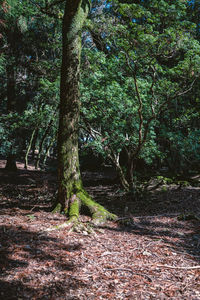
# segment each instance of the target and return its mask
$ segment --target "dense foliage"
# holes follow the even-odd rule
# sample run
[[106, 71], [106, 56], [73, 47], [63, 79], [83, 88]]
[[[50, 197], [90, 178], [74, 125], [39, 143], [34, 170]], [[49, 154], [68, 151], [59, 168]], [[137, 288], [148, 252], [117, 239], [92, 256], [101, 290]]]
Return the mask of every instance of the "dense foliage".
[[91, 35], [94, 44], [85, 48], [83, 62], [82, 90], [83, 106], [82, 111], [84, 116], [85, 126], [91, 137], [89, 145], [109, 159], [118, 171], [124, 188], [128, 189], [133, 188], [138, 171], [143, 167], [158, 169], [164, 166], [174, 173], [180, 173], [188, 170], [196, 165], [199, 160], [199, 123], [198, 98], [193, 96], [198, 90], [200, 55], [200, 45], [196, 35], [197, 25], [188, 20], [188, 11], [191, 4], [183, 1], [175, 1], [169, 5], [168, 1], [137, 1], [139, 3], [133, 3], [129, 1], [114, 1], [109, 8], [105, 6], [105, 13], [100, 15], [96, 24], [97, 17], [94, 13]]
[[[1, 127], [1, 155], [7, 156], [14, 155], [17, 159], [30, 148], [32, 147], [33, 151], [37, 148], [42, 148], [41, 141], [47, 149], [52, 139], [55, 139], [57, 122], [56, 117], [59, 95], [59, 65], [61, 53], [61, 48], [60, 43], [61, 37], [60, 22], [59, 18], [55, 19], [41, 12], [39, 6], [29, 1], [10, 1], [2, 1], [0, 20], [1, 32], [1, 66], [0, 70], [1, 82], [1, 109], [2, 113], [0, 121]], [[45, 134], [45, 140], [42, 141]], [[46, 133], [47, 127], [49, 131]]]

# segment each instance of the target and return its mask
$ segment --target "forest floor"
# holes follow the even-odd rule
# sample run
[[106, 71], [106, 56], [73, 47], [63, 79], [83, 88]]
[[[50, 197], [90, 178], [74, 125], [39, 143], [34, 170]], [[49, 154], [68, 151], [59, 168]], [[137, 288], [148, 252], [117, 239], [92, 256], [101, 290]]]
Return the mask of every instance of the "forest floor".
[[[143, 199], [134, 199], [131, 195], [126, 195], [120, 191], [119, 186], [114, 184], [108, 184], [110, 175], [99, 172], [84, 172], [83, 177], [87, 191], [100, 203], [121, 218], [121, 223], [109, 222], [105, 225], [95, 229], [95, 234], [71, 232], [68, 227], [58, 230], [48, 231], [47, 229], [63, 223], [65, 219], [64, 215], [50, 213], [51, 200], [55, 197], [56, 183], [55, 175], [46, 172], [23, 169], [23, 165], [19, 164], [17, 173], [8, 172], [3, 169], [5, 161], [0, 161], [0, 299], [5, 300], [53, 300], [78, 299], [82, 300], [115, 299], [179, 299], [196, 300], [200, 298], [200, 186], [179, 187], [173, 184], [159, 188]], [[89, 216], [81, 216], [82, 222], [89, 222]]]

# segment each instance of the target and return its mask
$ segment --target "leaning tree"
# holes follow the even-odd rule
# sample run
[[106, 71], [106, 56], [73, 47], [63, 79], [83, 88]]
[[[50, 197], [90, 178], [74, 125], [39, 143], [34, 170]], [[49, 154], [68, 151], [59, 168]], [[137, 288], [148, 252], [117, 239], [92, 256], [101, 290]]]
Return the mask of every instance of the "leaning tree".
[[59, 119], [58, 142], [58, 196], [55, 205], [54, 211], [63, 211], [69, 218], [69, 222], [76, 223], [78, 221], [80, 205], [84, 205], [88, 207], [95, 223], [103, 222], [107, 219], [114, 219], [116, 216], [107, 211], [106, 209], [94, 201], [83, 188], [80, 172], [79, 164], [78, 145], [79, 117], [80, 105], [79, 86], [80, 64], [81, 50], [82, 46], [81, 41], [81, 33], [83, 26], [91, 7], [91, 0], [66, 0], [65, 9], [63, 18], [62, 37], [62, 61], [61, 72], [60, 95], [60, 110]]

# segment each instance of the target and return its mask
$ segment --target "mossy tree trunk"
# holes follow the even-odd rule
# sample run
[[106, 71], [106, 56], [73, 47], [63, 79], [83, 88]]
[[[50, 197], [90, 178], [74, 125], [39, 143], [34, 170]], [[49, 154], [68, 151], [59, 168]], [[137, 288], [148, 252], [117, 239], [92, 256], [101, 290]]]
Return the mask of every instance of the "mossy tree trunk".
[[78, 138], [80, 106], [79, 87], [80, 64], [81, 48], [81, 33], [84, 22], [87, 17], [90, 7], [92, 1], [84, 0], [66, 0], [65, 13], [64, 12], [62, 33], [63, 41], [61, 74], [60, 95], [59, 130], [58, 133], [58, 196], [54, 211], [62, 210], [69, 216], [70, 221], [77, 221], [79, 216], [79, 209], [81, 204], [86, 205], [89, 209], [93, 218], [97, 221], [104, 221], [108, 218], [112, 219], [116, 217], [94, 201], [90, 197], [83, 188], [80, 174], [78, 148]]

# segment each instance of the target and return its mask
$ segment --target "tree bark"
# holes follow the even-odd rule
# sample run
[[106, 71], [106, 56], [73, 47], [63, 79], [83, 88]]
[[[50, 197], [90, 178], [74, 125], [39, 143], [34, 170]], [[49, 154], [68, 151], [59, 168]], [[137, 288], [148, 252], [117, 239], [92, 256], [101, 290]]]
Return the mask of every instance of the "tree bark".
[[77, 221], [79, 216], [79, 209], [81, 204], [86, 205], [89, 209], [93, 217], [97, 222], [106, 220], [108, 218], [113, 220], [116, 216], [112, 214], [91, 199], [91, 198], [83, 188], [81, 178], [79, 166], [78, 143], [79, 118], [80, 112], [79, 81], [80, 70], [81, 42], [81, 32], [84, 22], [87, 17], [90, 7], [92, 1], [84, 0], [67, 0], [63, 20], [62, 38], [63, 40], [61, 73], [60, 94], [59, 128], [58, 133], [58, 196], [54, 211], [60, 210], [65, 212], [69, 217], [71, 221]]
[[36, 130], [36, 128], [35, 128], [32, 133], [31, 136], [27, 149], [25, 155], [25, 159], [24, 168], [27, 169], [28, 169], [28, 158], [31, 148], [34, 137]]
[[31, 148], [32, 153], [31, 156], [31, 160], [34, 160], [35, 158], [35, 154], [37, 139], [38, 139], [39, 129], [37, 128], [35, 133], [34, 136]]
[[53, 116], [46, 128], [40, 142], [38, 154], [35, 162], [35, 169], [38, 169], [39, 167], [41, 157], [43, 149], [43, 145], [45, 140], [48, 135], [52, 125], [54, 121], [54, 116]]
[[16, 158], [17, 157], [13, 154], [9, 154], [8, 153], [7, 160], [6, 164], [5, 169], [9, 171], [17, 171]]
[[8, 113], [16, 110], [16, 101], [15, 84], [16, 80], [15, 79], [15, 75], [14, 64], [12, 63], [13, 64], [8, 65], [6, 69], [7, 77], [7, 109]]
[[53, 136], [48, 145], [46, 148], [43, 161], [42, 162], [42, 167], [44, 168], [46, 164], [46, 161], [49, 155], [50, 158], [50, 153], [49, 153], [51, 148], [52, 148], [53, 145], [56, 140], [56, 136]]
[[[16, 109], [16, 102], [15, 83], [16, 85], [15, 75], [14, 64], [12, 63], [8, 65], [6, 69], [7, 77], [7, 112], [10, 113], [15, 111]], [[7, 156], [7, 160], [6, 164], [5, 169], [11, 171], [16, 171], [17, 169], [16, 160], [16, 156], [12, 151], [12, 145]]]

